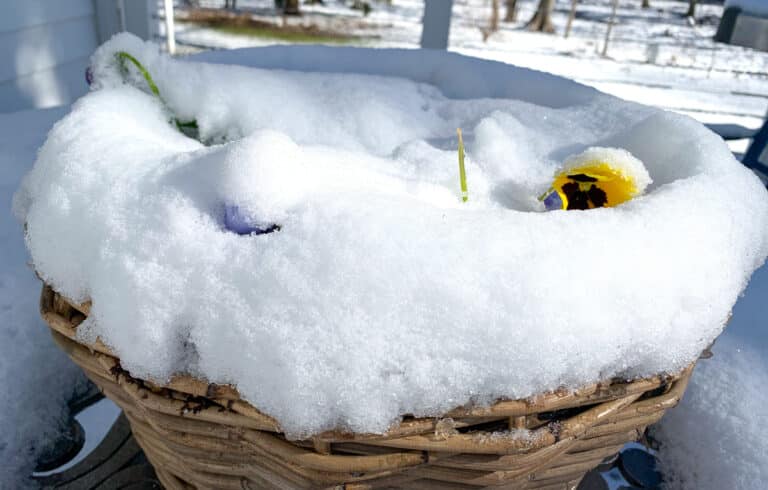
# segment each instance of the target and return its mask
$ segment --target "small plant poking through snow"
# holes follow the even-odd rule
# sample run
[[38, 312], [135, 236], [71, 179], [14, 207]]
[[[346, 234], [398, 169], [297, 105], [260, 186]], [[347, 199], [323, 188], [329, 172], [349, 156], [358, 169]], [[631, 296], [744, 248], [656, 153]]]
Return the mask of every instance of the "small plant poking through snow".
[[[115, 57], [119, 60], [122, 72], [127, 75], [129, 68], [128, 63], [132, 64], [139, 72], [146, 82], [150, 92], [165, 104], [158, 88], [149, 72], [134, 56], [124, 50], [116, 53]], [[197, 139], [197, 122], [194, 120], [183, 122], [172, 116], [172, 121], [179, 130], [190, 137]], [[89, 66], [86, 72], [86, 79], [89, 85], [92, 85], [93, 74]]]
[[458, 158], [459, 164], [461, 196], [463, 202], [467, 202], [468, 198], [468, 190], [466, 177], [465, 162], [465, 152], [461, 128], [457, 128], [458, 142]]

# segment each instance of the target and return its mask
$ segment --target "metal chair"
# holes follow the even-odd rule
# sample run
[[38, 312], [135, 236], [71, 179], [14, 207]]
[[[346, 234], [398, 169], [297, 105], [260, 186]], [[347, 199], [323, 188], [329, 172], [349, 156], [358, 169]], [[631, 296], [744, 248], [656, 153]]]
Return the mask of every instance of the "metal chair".
[[750, 129], [739, 125], [731, 124], [708, 124], [709, 129], [721, 136], [725, 140], [734, 140], [750, 138], [751, 140], [746, 152], [743, 156], [736, 154], [742, 164], [756, 172], [764, 181], [768, 180], [768, 119], [765, 120], [761, 128], [757, 129]]

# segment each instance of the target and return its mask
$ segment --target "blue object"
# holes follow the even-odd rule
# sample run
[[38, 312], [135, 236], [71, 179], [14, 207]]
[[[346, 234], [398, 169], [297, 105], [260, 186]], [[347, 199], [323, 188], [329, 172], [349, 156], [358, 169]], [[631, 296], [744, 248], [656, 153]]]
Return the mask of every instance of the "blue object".
[[554, 190], [548, 194], [544, 199], [544, 203], [545, 207], [548, 211], [559, 210], [563, 209], [563, 203], [560, 195]]
[[768, 119], [765, 120], [762, 127], [757, 130], [753, 130], [739, 125], [729, 124], [711, 124], [707, 125], [711, 130], [719, 135], [725, 140], [742, 139], [751, 138], [752, 140], [745, 154], [741, 159], [742, 164], [751, 169], [761, 173], [768, 178], [768, 155], [762, 156], [768, 146]]
[[768, 155], [765, 155], [765, 159], [761, 160], [768, 144], [768, 120], [767, 118], [763, 125], [754, 135], [751, 143], [742, 159], [742, 163], [749, 168], [760, 172], [766, 176], [768, 176]]
[[754, 137], [757, 132], [757, 129], [749, 128], [738, 124], [724, 123], [708, 123], [704, 125], [717, 134], [725, 140], [729, 140], [750, 139]]
[[579, 490], [610, 490], [608, 484], [602, 475], [596, 470], [592, 470], [586, 474], [579, 484], [577, 488]]
[[225, 205], [224, 224], [226, 229], [240, 235], [246, 235], [257, 234], [255, 235], [265, 234], [280, 230], [281, 226], [274, 224], [267, 224], [256, 222], [252, 217], [241, 210], [239, 206], [235, 205]]
[[93, 73], [91, 66], [88, 66], [85, 71], [85, 79], [89, 87], [92, 85], [94, 80]]
[[662, 481], [662, 476], [657, 467], [657, 460], [650, 452], [639, 449], [632, 448], [621, 452], [619, 463], [619, 468], [622, 474], [629, 483], [635, 487], [646, 489], [656, 489], [660, 488]]

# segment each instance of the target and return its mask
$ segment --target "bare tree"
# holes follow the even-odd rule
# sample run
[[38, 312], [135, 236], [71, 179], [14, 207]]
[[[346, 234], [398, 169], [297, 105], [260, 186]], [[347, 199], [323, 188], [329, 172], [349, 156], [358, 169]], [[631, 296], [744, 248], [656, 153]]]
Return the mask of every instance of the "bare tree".
[[517, 0], [506, 0], [506, 14], [503, 22], [515, 22], [517, 19]]
[[697, 4], [697, 0], [689, 0], [689, 7], [686, 15], [689, 17], [695, 17], [695, 12]]
[[612, 9], [611, 16], [609, 20], [606, 32], [603, 49], [601, 54], [605, 57], [607, 54], [608, 47], [613, 26], [615, 24], [618, 4], [618, 0], [612, 0]]
[[538, 6], [534, 15], [526, 26], [528, 30], [553, 33], [555, 29], [551, 21], [551, 15], [554, 5], [554, 0], [539, 0]]
[[642, 0], [642, 4], [641, 7], [645, 9], [645, 8], [649, 8], [651, 7], [650, 2], [650, 0]]
[[569, 37], [571, 30], [573, 21], [575, 17], [578, 0], [571, 0], [571, 7], [566, 25], [564, 37], [567, 38]]
[[283, 15], [300, 15], [300, 4], [299, 0], [283, 0]]
[[499, 20], [499, 0], [491, 0], [491, 16], [487, 28], [481, 28], [484, 43], [492, 33], [498, 30]]
[[492, 0], [491, 5], [491, 16], [489, 26], [492, 33], [498, 30], [499, 18], [499, 0]]

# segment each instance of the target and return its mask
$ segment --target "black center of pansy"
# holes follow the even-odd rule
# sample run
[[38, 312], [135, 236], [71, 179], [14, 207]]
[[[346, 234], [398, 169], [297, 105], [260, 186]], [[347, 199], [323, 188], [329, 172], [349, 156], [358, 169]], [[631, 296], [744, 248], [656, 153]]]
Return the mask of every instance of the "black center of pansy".
[[[582, 190], [584, 186], [576, 182], [597, 182], [597, 179], [581, 174], [573, 176], [568, 177], [577, 181], [564, 184], [561, 189], [568, 199], [567, 210], [583, 210], [590, 209], [590, 201], [593, 207], [603, 207], [607, 202], [607, 194], [593, 183], [587, 190]], [[580, 180], [582, 179], [590, 179], [588, 180]]]
[[579, 182], [597, 182], [597, 179], [588, 175], [584, 174], [575, 174], [573, 175], [568, 175], [568, 178], [574, 181]]
[[605, 192], [597, 186], [593, 184], [587, 192], [589, 200], [593, 203], [594, 207], [603, 207], [607, 202], [607, 196]]

